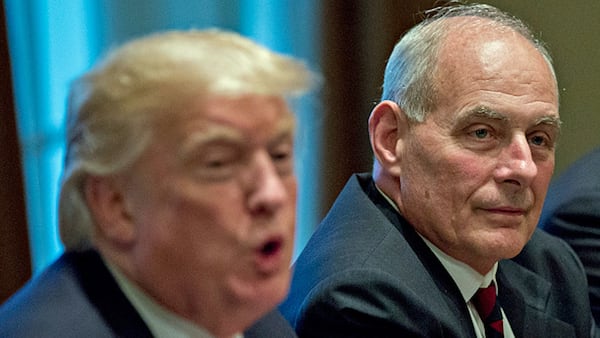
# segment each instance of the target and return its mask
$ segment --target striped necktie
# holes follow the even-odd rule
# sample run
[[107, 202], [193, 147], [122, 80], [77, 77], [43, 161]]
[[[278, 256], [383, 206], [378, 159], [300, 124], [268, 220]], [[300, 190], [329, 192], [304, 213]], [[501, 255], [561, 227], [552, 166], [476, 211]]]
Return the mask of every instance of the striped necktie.
[[472, 299], [472, 302], [477, 310], [484, 324], [486, 338], [503, 338], [503, 326], [502, 315], [499, 304], [496, 300], [496, 288], [494, 282], [486, 288], [480, 288]]

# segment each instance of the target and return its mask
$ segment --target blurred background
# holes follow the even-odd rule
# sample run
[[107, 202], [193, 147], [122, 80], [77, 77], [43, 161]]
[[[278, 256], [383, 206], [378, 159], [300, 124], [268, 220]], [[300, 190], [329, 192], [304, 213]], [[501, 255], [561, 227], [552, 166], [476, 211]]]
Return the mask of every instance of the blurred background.
[[[0, 9], [0, 170], [0, 303], [62, 253], [56, 226], [56, 203], [64, 149], [63, 139], [66, 95], [71, 81], [87, 69], [110, 48], [136, 37], [169, 29], [197, 29], [216, 27], [241, 33], [273, 49], [305, 60], [309, 67], [323, 76], [323, 86], [296, 104], [299, 126], [296, 167], [299, 178], [299, 203], [296, 254], [300, 252], [315, 227], [326, 212], [351, 173], [371, 170], [372, 156], [368, 142], [366, 122], [371, 109], [378, 100], [386, 59], [401, 34], [421, 20], [420, 13], [439, 4], [439, 0], [155, 0], [4, 0]], [[565, 122], [557, 153], [556, 176], [577, 158], [600, 144], [600, 48], [596, 45], [600, 31], [600, 0], [528, 0], [481, 0], [523, 18], [548, 46], [553, 57], [561, 91], [561, 119]]]

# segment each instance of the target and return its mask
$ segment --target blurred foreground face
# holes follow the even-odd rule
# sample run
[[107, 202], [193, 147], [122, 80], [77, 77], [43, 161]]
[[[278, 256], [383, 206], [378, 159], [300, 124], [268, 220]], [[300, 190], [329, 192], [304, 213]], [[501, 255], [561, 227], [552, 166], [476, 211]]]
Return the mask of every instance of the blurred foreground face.
[[[413, 124], [408, 132], [400, 178], [401, 192], [401, 211], [418, 231], [444, 251], [484, 274], [499, 260], [517, 255], [529, 239], [535, 229], [553, 171], [555, 145], [558, 134], [558, 100], [555, 82], [548, 65], [530, 42], [511, 30], [501, 31], [485, 28], [450, 32], [441, 51], [436, 80], [439, 95], [436, 109], [428, 115], [424, 123]], [[464, 20], [463, 17], [446, 20]]]
[[123, 182], [128, 193], [125, 198], [136, 227], [136, 248], [133, 257], [138, 283], [157, 299], [187, 317], [194, 319], [213, 316], [222, 307], [242, 305], [251, 309], [257, 318], [278, 304], [287, 294], [290, 275], [289, 268], [293, 247], [296, 195], [296, 180], [293, 170], [293, 146], [294, 118], [283, 99], [269, 96], [243, 96], [236, 98], [217, 97], [199, 100], [187, 110], [170, 115], [159, 122], [153, 142]]

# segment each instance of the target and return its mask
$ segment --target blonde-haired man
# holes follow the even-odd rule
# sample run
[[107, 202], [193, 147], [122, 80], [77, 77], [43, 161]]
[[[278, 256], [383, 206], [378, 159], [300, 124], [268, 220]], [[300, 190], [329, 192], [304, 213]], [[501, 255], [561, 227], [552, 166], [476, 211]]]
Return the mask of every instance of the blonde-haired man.
[[113, 51], [94, 68], [75, 82], [70, 95], [67, 128], [67, 150], [59, 206], [59, 227], [67, 253], [0, 308], [0, 336], [39, 337], [95, 336], [100, 337], [239, 337], [263, 316], [270, 313], [252, 332], [260, 336], [288, 336], [293, 334], [273, 309], [287, 294], [290, 275], [289, 266], [293, 247], [296, 195], [296, 180], [293, 168], [294, 117], [287, 100], [307, 90], [315, 78], [299, 61], [272, 52], [237, 34], [215, 30], [166, 32], [134, 40]]

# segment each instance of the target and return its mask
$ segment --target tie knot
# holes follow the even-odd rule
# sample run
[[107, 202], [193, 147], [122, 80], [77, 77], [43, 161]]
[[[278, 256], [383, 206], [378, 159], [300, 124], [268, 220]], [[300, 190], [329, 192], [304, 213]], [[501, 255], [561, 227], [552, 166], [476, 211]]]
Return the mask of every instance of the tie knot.
[[479, 313], [483, 320], [489, 317], [496, 304], [496, 288], [494, 283], [491, 283], [489, 287], [483, 288], [479, 288], [472, 300], [475, 307]]

